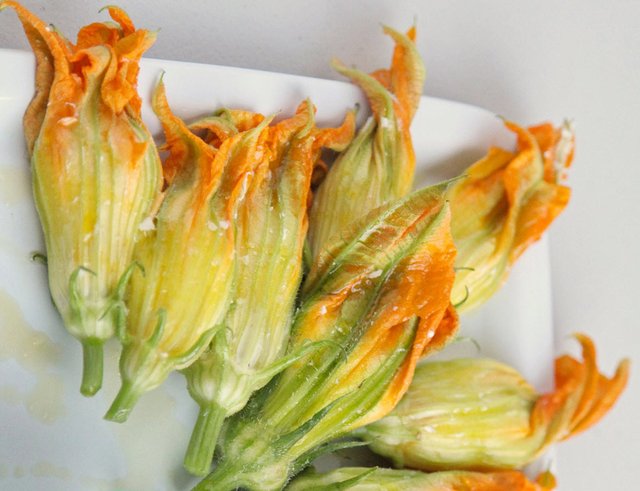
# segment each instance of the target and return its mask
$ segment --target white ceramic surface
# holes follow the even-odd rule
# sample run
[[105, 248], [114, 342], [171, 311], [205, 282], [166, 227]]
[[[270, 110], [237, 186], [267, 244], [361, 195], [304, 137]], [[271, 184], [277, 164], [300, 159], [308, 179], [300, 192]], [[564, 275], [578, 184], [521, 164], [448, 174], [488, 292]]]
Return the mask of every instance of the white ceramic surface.
[[[48, 297], [44, 267], [30, 260], [30, 253], [43, 250], [41, 232], [31, 198], [29, 168], [22, 135], [21, 116], [33, 92], [33, 56], [24, 52], [0, 50], [0, 237], [0, 347], [0, 408], [0, 489], [64, 491], [121, 490], [134, 491], [187, 489], [193, 480], [181, 470], [181, 460], [196, 413], [181, 376], [175, 373], [161, 388], [144, 396], [127, 423], [120, 425], [103, 421], [102, 416], [117, 388], [117, 343], [108, 344], [104, 388], [94, 399], [83, 398], [78, 391], [81, 363], [80, 344], [66, 333]], [[180, 117], [193, 118], [225, 105], [272, 113], [290, 114], [301, 100], [309, 96], [318, 107], [318, 124], [337, 124], [348, 107], [364, 102], [359, 91], [347, 83], [232, 68], [146, 59], [142, 64], [140, 90], [145, 101], [142, 115], [154, 133], [160, 128], [147, 103], [150, 90], [162, 70], [166, 71], [165, 79], [170, 103]], [[474, 337], [480, 344], [484, 355], [494, 356], [515, 366], [540, 389], [549, 389], [553, 355], [553, 339], [548, 248], [545, 240], [530, 249], [515, 267], [506, 286], [480, 310], [463, 319], [462, 335]], [[500, 120], [485, 110], [458, 103], [424, 97], [412, 127], [418, 160], [417, 180], [420, 185], [454, 175], [483, 154], [491, 144], [513, 145], [513, 138], [503, 128]], [[460, 342], [451, 349], [458, 354], [475, 354], [474, 345]]]

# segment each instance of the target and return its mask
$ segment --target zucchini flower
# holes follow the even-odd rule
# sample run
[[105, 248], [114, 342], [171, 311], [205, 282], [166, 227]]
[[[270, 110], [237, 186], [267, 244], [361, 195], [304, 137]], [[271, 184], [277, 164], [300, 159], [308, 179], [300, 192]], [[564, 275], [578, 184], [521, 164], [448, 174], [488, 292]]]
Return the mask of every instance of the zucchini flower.
[[519, 468], [535, 460], [554, 442], [565, 440], [595, 424], [613, 405], [623, 390], [628, 379], [629, 361], [624, 359], [610, 380], [597, 371], [595, 347], [590, 339], [583, 335], [576, 335], [582, 346], [583, 362], [566, 355], [558, 358], [555, 364], [555, 391], [539, 396], [515, 369], [489, 359], [463, 359], [441, 362], [425, 363], [417, 368], [413, 383], [403, 400], [390, 415], [362, 430], [360, 434], [375, 452], [391, 458], [395, 465], [427, 470], [462, 469], [502, 469]]
[[372, 213], [357, 227], [350, 229], [336, 246], [322, 255], [309, 273], [303, 286], [301, 304], [293, 323], [289, 352], [295, 353], [312, 343], [313, 349], [286, 369], [250, 401], [243, 411], [228, 419], [222, 430], [219, 445], [221, 453], [217, 468], [194, 489], [201, 490], [231, 490], [240, 487], [264, 491], [281, 489], [289, 478], [320, 454], [352, 443], [326, 443], [380, 418], [392, 410], [408, 387], [417, 361], [424, 351], [439, 348], [455, 333], [442, 331], [440, 322], [449, 304], [450, 289], [453, 282], [455, 251], [449, 229], [449, 210], [444, 198], [446, 184], [422, 190]]
[[170, 112], [162, 80], [154, 93], [153, 106], [163, 126], [169, 155], [164, 166], [167, 185], [161, 205], [145, 236], [136, 246], [135, 259], [143, 268], [145, 274], [133, 274], [127, 299], [129, 311], [126, 328], [118, 333], [123, 345], [120, 361], [122, 386], [106, 415], [107, 419], [120, 422], [125, 420], [141, 394], [160, 385], [172, 370], [182, 369], [193, 363], [207, 346], [223, 322], [228, 306], [232, 285], [235, 231], [233, 225], [238, 207], [263, 152], [267, 121], [246, 132], [238, 133], [227, 139], [215, 150], [191, 132], [183, 122]]
[[286, 491], [443, 491], [549, 491], [556, 488], [555, 477], [548, 472], [542, 474], [532, 483], [522, 472], [514, 471], [503, 471], [488, 473], [465, 471], [446, 471], [427, 474], [419, 471], [378, 468], [353, 468], [340, 468], [324, 474], [312, 472], [305, 472], [298, 477], [287, 487]]
[[373, 114], [367, 121], [349, 147], [337, 158], [317, 191], [310, 215], [309, 245], [312, 258], [316, 260], [324, 248], [350, 225], [381, 205], [404, 196], [412, 190], [414, 175], [415, 157], [410, 131], [411, 122], [419, 104], [425, 77], [424, 66], [415, 46], [415, 28], [411, 28], [406, 36], [385, 26], [383, 31], [390, 36], [396, 44], [390, 69], [379, 70], [369, 75], [356, 69], [348, 68], [335, 60], [334, 66], [339, 72], [348, 77], [363, 90], [369, 101]]
[[564, 171], [573, 159], [574, 135], [570, 126], [566, 125], [561, 129], [556, 129], [550, 124], [524, 129], [507, 121], [506, 126], [518, 136], [517, 149], [515, 153], [496, 148], [490, 149], [487, 156], [469, 167], [465, 173], [467, 177], [457, 182], [449, 191], [452, 214], [452, 231], [458, 252], [456, 279], [452, 294], [452, 302], [457, 305], [459, 311], [469, 310], [483, 303], [497, 291], [507, 278], [510, 267], [531, 244], [538, 240], [553, 221], [562, 211], [569, 201], [570, 189], [558, 183], [564, 178]]
[[[223, 322], [225, 328], [216, 335], [207, 351], [185, 371], [190, 393], [200, 406], [200, 411], [185, 460], [185, 467], [194, 474], [205, 475], [209, 470], [222, 420], [243, 408], [252, 393], [262, 387], [276, 374], [301, 356], [306, 348], [285, 356], [295, 301], [302, 275], [302, 256], [308, 225], [307, 212], [312, 173], [323, 147], [343, 149], [353, 137], [355, 127], [353, 114], [349, 114], [341, 128], [319, 129], [314, 126], [314, 107], [308, 101], [300, 106], [295, 116], [265, 129], [264, 148], [234, 220], [236, 260], [234, 267], [231, 306]], [[236, 122], [240, 127], [254, 125], [255, 118], [249, 114], [226, 110], [221, 116], [197, 122], [192, 128], [209, 130], [212, 137], [220, 139], [237, 132]]]
[[67, 330], [82, 343], [84, 363], [81, 392], [88, 396], [97, 392], [102, 385], [103, 345], [124, 322], [125, 310], [123, 297], [129, 277], [133, 269], [132, 256], [140, 228], [150, 214], [162, 186], [161, 162], [151, 136], [141, 120], [140, 110], [141, 102], [136, 90], [139, 59], [155, 40], [155, 34], [145, 30], [137, 30], [125, 12], [115, 7], [107, 8], [114, 23], [95, 23], [80, 29], [75, 45], [16, 2], [0, 1], [0, 10], [10, 7], [17, 12], [36, 57], [35, 94], [24, 115], [24, 130], [30, 158], [35, 202], [44, 233], [47, 255], [50, 293]]

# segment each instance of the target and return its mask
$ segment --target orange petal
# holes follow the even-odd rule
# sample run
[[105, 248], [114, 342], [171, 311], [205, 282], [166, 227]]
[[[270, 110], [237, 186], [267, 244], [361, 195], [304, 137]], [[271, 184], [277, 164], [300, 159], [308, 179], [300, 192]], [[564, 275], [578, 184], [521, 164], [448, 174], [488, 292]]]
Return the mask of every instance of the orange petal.
[[443, 317], [428, 343], [426, 345], [421, 356], [425, 357], [442, 349], [453, 339], [457, 332], [459, 327], [459, 317], [457, 311], [453, 305], [450, 303]]
[[[320, 185], [326, 176], [329, 168], [327, 164], [320, 158], [322, 147], [339, 152], [343, 151], [351, 142], [355, 134], [356, 115], [355, 111], [348, 111], [342, 124], [336, 128], [323, 128], [316, 131], [315, 141], [313, 146], [314, 152], [313, 158], [314, 162], [313, 174], [311, 180], [311, 185], [314, 190]], [[308, 208], [312, 207], [313, 194], [309, 193]]]
[[231, 109], [233, 110], [228, 110], [228, 114], [239, 131], [247, 131], [256, 127], [264, 121], [265, 116], [259, 113], [255, 113], [250, 111]]
[[540, 150], [534, 137], [525, 129], [511, 122], [506, 122], [505, 126], [512, 131], [515, 132], [518, 139], [518, 152], [514, 158], [509, 164], [505, 170], [503, 178], [506, 193], [511, 206], [510, 213], [516, 214], [520, 211], [519, 207], [522, 200], [529, 191], [542, 177], [543, 167], [541, 164], [541, 159]]
[[306, 126], [311, 130], [314, 122], [315, 107], [308, 99], [299, 105], [294, 116], [283, 120], [272, 126], [269, 129], [270, 134], [268, 140], [269, 151], [273, 154], [270, 160], [274, 164], [281, 161], [293, 135], [299, 132]]
[[544, 233], [567, 206], [571, 196], [571, 189], [565, 186], [541, 182], [530, 195], [518, 218], [515, 237], [510, 256], [510, 263], [515, 262], [528, 247], [540, 239]]
[[123, 110], [127, 104], [131, 106], [136, 116], [140, 116], [141, 101], [136, 89], [139, 70], [139, 61], [142, 56], [151, 46], [155, 42], [156, 34], [145, 30], [139, 30], [134, 33], [119, 40], [114, 50], [117, 69], [113, 77], [105, 80], [102, 91], [103, 100], [117, 113]]
[[615, 375], [610, 379], [599, 373], [596, 361], [596, 350], [592, 341], [587, 335], [577, 334], [576, 337], [581, 344], [583, 361], [579, 361], [568, 355], [561, 356], [556, 361], [555, 372], [556, 390], [539, 398], [532, 413], [532, 427], [543, 425], [548, 427], [545, 443], [549, 443], [554, 440], [564, 440], [587, 429], [599, 421], [614, 405], [627, 383], [629, 374], [629, 360], [623, 360], [619, 365]]
[[630, 360], [624, 358], [619, 365], [614, 376], [610, 379], [600, 374], [598, 378], [598, 385], [596, 394], [594, 397], [597, 403], [593, 405], [589, 413], [580, 421], [576, 423], [572, 429], [571, 437], [587, 429], [597, 423], [613, 406], [625, 388], [628, 382], [630, 367]]
[[[556, 183], [559, 179], [558, 172], [562, 169], [570, 167], [573, 159], [575, 142], [575, 137], [572, 132], [567, 139], [566, 143], [566, 147], [561, 149], [566, 155], [558, 155], [559, 146], [563, 146], [561, 141], [563, 137], [563, 128], [555, 128], [551, 123], [544, 123], [539, 125], [528, 128], [529, 132], [534, 136], [537, 141], [544, 158], [544, 180], [551, 183]], [[558, 162], [559, 157], [562, 161]]]
[[77, 35], [76, 48], [80, 50], [102, 45], [106, 45], [114, 47], [121, 36], [121, 32], [117, 27], [100, 22], [96, 22], [88, 25], [81, 28]]
[[141, 101], [137, 93], [137, 80], [139, 69], [139, 62], [144, 52], [148, 50], [154, 42], [156, 34], [145, 30], [136, 30], [131, 20], [124, 11], [116, 7], [108, 7], [108, 12], [112, 18], [120, 26], [104, 23], [94, 23], [84, 27], [79, 32], [75, 52], [80, 53], [94, 47], [101, 46], [110, 48], [112, 55], [111, 63], [102, 83], [101, 93], [103, 101], [116, 113], [120, 113], [128, 104], [136, 116], [140, 116]]
[[49, 100], [51, 88], [55, 79], [60, 80], [69, 77], [69, 71], [67, 43], [60, 35], [32, 13], [18, 3], [11, 0], [6, 0], [0, 3], [0, 11], [8, 7], [15, 10], [23, 26], [25, 33], [34, 53], [36, 60], [35, 93], [25, 113], [23, 120], [26, 141], [29, 153], [32, 153], [35, 141], [40, 132]]
[[190, 124], [189, 127], [192, 131], [199, 131], [203, 130], [206, 132], [203, 136], [204, 141], [216, 148], [220, 146], [223, 141], [240, 132], [248, 131], [257, 127], [265, 120], [265, 116], [261, 114], [250, 111], [231, 109], [224, 108], [215, 115], [202, 118]]
[[393, 55], [390, 71], [390, 83], [392, 91], [398, 99], [404, 124], [408, 127], [418, 107], [422, 94], [425, 75], [423, 63], [415, 50], [416, 29], [414, 25], [406, 32], [406, 36], [412, 45], [408, 45], [400, 34], [392, 29], [384, 26], [384, 32], [393, 38], [396, 44]]
[[130, 18], [126, 12], [120, 8], [116, 6], [107, 6], [108, 12], [111, 18], [120, 25], [120, 26], [125, 37], [131, 34], [136, 30], [134, 25]]
[[485, 474], [486, 478], [480, 479], [474, 483], [470, 482], [471, 486], [467, 489], [477, 491], [543, 491], [555, 489], [555, 478], [549, 473], [545, 473], [543, 477], [539, 477], [535, 483], [528, 480], [526, 476], [521, 472], [517, 471], [502, 471]]
[[536, 126], [529, 127], [528, 130], [534, 137], [537, 141], [544, 160], [544, 170], [545, 180], [551, 182], [555, 175], [554, 167], [555, 155], [555, 147], [559, 139], [559, 133], [551, 123], [544, 123]]
[[318, 130], [316, 138], [316, 148], [324, 147], [339, 152], [344, 150], [351, 142], [355, 134], [356, 124], [356, 112], [350, 109], [346, 114], [342, 124], [336, 128], [325, 128]]
[[592, 340], [584, 334], [576, 334], [575, 336], [581, 344], [585, 370], [585, 375], [583, 383], [583, 390], [580, 403], [572, 418], [570, 431], [563, 439], [573, 436], [587, 429], [596, 423], [611, 409], [626, 386], [628, 380], [630, 365], [629, 360], [623, 360], [619, 365], [614, 376], [610, 379], [599, 373], [596, 361], [596, 350]]
[[370, 73], [370, 76], [377, 80], [385, 89], [391, 91], [391, 74], [390, 69], [379, 69]]
[[[372, 422], [385, 416], [395, 407], [409, 387], [417, 363], [424, 353], [442, 346], [446, 340], [451, 338], [458, 324], [451, 319], [442, 323], [445, 313], [451, 317], [449, 297], [455, 274], [453, 268], [455, 257], [455, 248], [450, 231], [450, 215], [447, 209], [447, 215], [428, 241], [399, 265], [395, 277], [398, 281], [389, 281], [385, 288], [387, 294], [383, 294], [383, 300], [386, 310], [376, 322], [382, 329], [385, 324], [390, 327], [400, 325], [398, 321], [403, 321], [413, 316], [419, 317], [419, 324], [411, 350], [376, 408], [367, 415], [367, 422]], [[375, 334], [376, 329], [370, 331]]]
[[206, 117], [189, 124], [189, 129], [194, 132], [204, 131], [202, 138], [206, 143], [216, 148], [220, 147], [221, 143], [238, 132], [238, 129], [233, 125], [227, 125], [221, 124], [217, 118], [206, 118]]
[[165, 148], [169, 151], [169, 155], [164, 163], [164, 173], [165, 179], [168, 184], [172, 183], [178, 175], [189, 171], [186, 166], [195, 165], [199, 173], [198, 178], [201, 191], [199, 201], [202, 205], [210, 195], [219, 180], [223, 170], [220, 159], [215, 160], [215, 150], [208, 145], [190, 131], [183, 121], [172, 113], [168, 103], [164, 83], [160, 80], [153, 94], [153, 109], [160, 120], [164, 130], [166, 141]]
[[582, 393], [578, 404], [574, 411], [571, 419], [573, 427], [573, 422], [579, 421], [590, 411], [591, 407], [595, 401], [594, 397], [597, 391], [598, 385], [598, 378], [599, 374], [596, 362], [596, 350], [593, 341], [587, 336], [580, 334], [574, 335], [579, 341], [581, 345], [584, 370], [582, 371], [583, 375], [581, 384], [582, 388]]

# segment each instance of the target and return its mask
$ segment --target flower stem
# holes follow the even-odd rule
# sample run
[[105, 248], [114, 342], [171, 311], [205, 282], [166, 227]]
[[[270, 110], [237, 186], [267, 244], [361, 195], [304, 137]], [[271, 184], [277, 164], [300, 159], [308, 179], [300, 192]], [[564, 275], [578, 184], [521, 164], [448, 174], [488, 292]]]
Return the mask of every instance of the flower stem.
[[103, 341], [96, 339], [85, 339], [81, 341], [83, 349], [83, 369], [81, 386], [80, 390], [83, 395], [89, 397], [95, 395], [100, 389], [102, 385], [103, 371]]
[[104, 418], [110, 421], [122, 423], [122, 422], [126, 421], [130, 413], [141, 395], [139, 390], [129, 381], [123, 380], [122, 385], [118, 393], [111, 406], [105, 415]]
[[212, 473], [205, 478], [192, 489], [192, 491], [232, 491], [241, 487], [244, 483], [238, 479], [239, 473], [237, 467], [232, 465], [224, 465], [224, 463], [214, 469]]
[[191, 473], [198, 476], [204, 476], [209, 472], [219, 434], [227, 412], [215, 402], [207, 405], [202, 405], [194, 428], [191, 437], [184, 461], [184, 467]]

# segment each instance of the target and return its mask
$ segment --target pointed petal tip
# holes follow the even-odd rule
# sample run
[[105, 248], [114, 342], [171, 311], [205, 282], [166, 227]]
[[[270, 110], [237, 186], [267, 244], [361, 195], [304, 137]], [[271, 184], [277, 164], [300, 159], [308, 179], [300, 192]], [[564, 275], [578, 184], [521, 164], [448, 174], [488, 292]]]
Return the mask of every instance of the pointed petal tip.
[[559, 440], [565, 440], [586, 430], [596, 424], [608, 413], [618, 400], [625, 388], [629, 378], [630, 364], [629, 359], [624, 359], [619, 363], [614, 375], [610, 378], [600, 373], [596, 358], [596, 348], [592, 338], [582, 333], [576, 333], [572, 336], [577, 339], [581, 346], [583, 360], [579, 361], [568, 355], [562, 356], [556, 360], [556, 376], [558, 385], [555, 392], [559, 397], [560, 406], [566, 405], [569, 400], [577, 397], [573, 411], [563, 434], [559, 436]]

